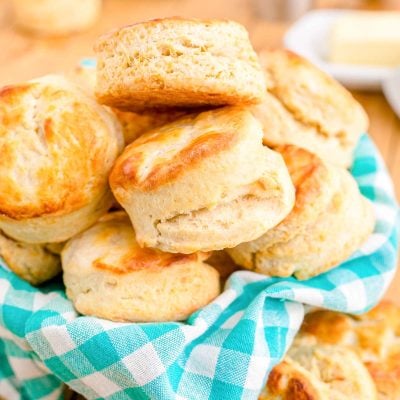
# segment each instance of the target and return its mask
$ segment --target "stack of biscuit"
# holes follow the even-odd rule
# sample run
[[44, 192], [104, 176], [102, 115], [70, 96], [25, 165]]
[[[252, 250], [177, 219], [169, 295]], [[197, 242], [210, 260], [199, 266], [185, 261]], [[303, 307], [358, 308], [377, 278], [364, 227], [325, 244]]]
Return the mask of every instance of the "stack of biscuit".
[[321, 310], [312, 312], [306, 316], [301, 329], [284, 360], [272, 370], [259, 400], [331, 399], [350, 400], [354, 399], [373, 400], [398, 400], [400, 396], [400, 387], [398, 383], [400, 368], [400, 309], [392, 303], [383, 302], [368, 313], [358, 316], [352, 316], [331, 311]]
[[225, 279], [235, 270], [245, 268], [270, 276], [295, 276], [299, 279], [307, 279], [336, 266], [359, 248], [374, 228], [374, 216], [371, 205], [360, 193], [354, 180], [345, 168], [351, 164], [353, 151], [359, 137], [367, 129], [367, 118], [361, 107], [345, 89], [303, 59], [285, 51], [263, 53], [262, 63], [252, 47], [245, 28], [233, 21], [168, 19], [141, 23], [121, 28], [99, 38], [95, 45], [97, 73], [80, 70], [73, 79], [52, 75], [0, 90], [0, 144], [3, 152], [0, 161], [0, 254], [15, 273], [33, 284], [39, 284], [54, 277], [62, 268], [67, 295], [80, 313], [118, 321], [148, 322], [185, 320], [195, 311], [211, 302], [220, 292], [220, 278]]

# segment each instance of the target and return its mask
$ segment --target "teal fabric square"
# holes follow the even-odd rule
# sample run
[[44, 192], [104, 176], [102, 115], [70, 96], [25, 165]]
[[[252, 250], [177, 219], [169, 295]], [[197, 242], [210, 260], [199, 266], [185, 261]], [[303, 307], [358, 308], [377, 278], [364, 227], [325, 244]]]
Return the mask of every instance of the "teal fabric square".
[[47, 365], [50, 370], [54, 372], [54, 374], [58, 376], [62, 376], [62, 379], [66, 382], [68, 382], [77, 378], [77, 376], [72, 373], [69, 369], [65, 363], [61, 358], [57, 356], [54, 356], [48, 359], [47, 360]]
[[[96, 366], [96, 370], [102, 370], [107, 367], [119, 361], [121, 357], [115, 349], [111, 340], [106, 332], [102, 332], [92, 337], [84, 343], [79, 347], [79, 351], [84, 354], [87, 359], [91, 364]], [[108, 350], [104, 351], [98, 351], [104, 348]]]

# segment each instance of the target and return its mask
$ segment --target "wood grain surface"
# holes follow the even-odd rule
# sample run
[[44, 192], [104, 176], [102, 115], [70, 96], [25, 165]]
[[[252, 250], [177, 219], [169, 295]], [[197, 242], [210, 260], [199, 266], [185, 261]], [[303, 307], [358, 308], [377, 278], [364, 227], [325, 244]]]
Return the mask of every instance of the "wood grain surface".
[[[152, 18], [178, 15], [186, 17], [211, 18], [227, 18], [236, 20], [247, 26], [255, 49], [274, 48], [282, 46], [282, 37], [290, 25], [288, 22], [271, 22], [263, 19], [258, 15], [257, 10], [260, 2], [269, 0], [105, 0], [102, 17], [92, 29], [86, 32], [67, 37], [46, 39], [36, 38], [17, 30], [14, 25], [8, 0], [0, 0], [0, 85], [17, 82], [49, 73], [66, 71], [74, 67], [81, 58], [93, 55], [92, 45], [97, 36], [116, 27]], [[400, 122], [389, 106], [381, 93], [366, 93], [356, 92], [355, 96], [367, 110], [371, 121], [370, 133], [385, 159], [396, 187], [397, 198], [400, 198]], [[316, 0], [313, 5], [318, 8], [325, 7], [363, 8], [378, 9], [400, 9], [400, 0]], [[386, 296], [400, 305], [400, 273], [398, 273]]]

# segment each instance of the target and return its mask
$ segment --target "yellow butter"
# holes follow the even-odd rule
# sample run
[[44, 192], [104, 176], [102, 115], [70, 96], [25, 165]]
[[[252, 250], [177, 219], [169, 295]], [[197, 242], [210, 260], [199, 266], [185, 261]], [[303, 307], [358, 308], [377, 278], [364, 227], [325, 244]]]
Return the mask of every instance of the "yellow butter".
[[347, 13], [337, 19], [331, 30], [329, 58], [331, 62], [346, 64], [359, 64], [375, 66], [387, 66], [389, 67], [400, 66], [400, 12], [385, 12], [357, 11]]

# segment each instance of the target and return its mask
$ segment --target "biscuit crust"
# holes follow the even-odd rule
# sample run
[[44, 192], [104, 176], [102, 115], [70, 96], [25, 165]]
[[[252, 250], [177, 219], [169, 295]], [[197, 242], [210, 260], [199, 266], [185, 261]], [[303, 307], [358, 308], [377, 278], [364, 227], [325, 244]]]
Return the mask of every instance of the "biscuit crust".
[[176, 111], [163, 112], [154, 110], [142, 112], [138, 113], [120, 110], [116, 108], [111, 108], [121, 124], [125, 142], [126, 145], [130, 144], [144, 133], [153, 129], [160, 127], [176, 120], [184, 116], [186, 112]]

